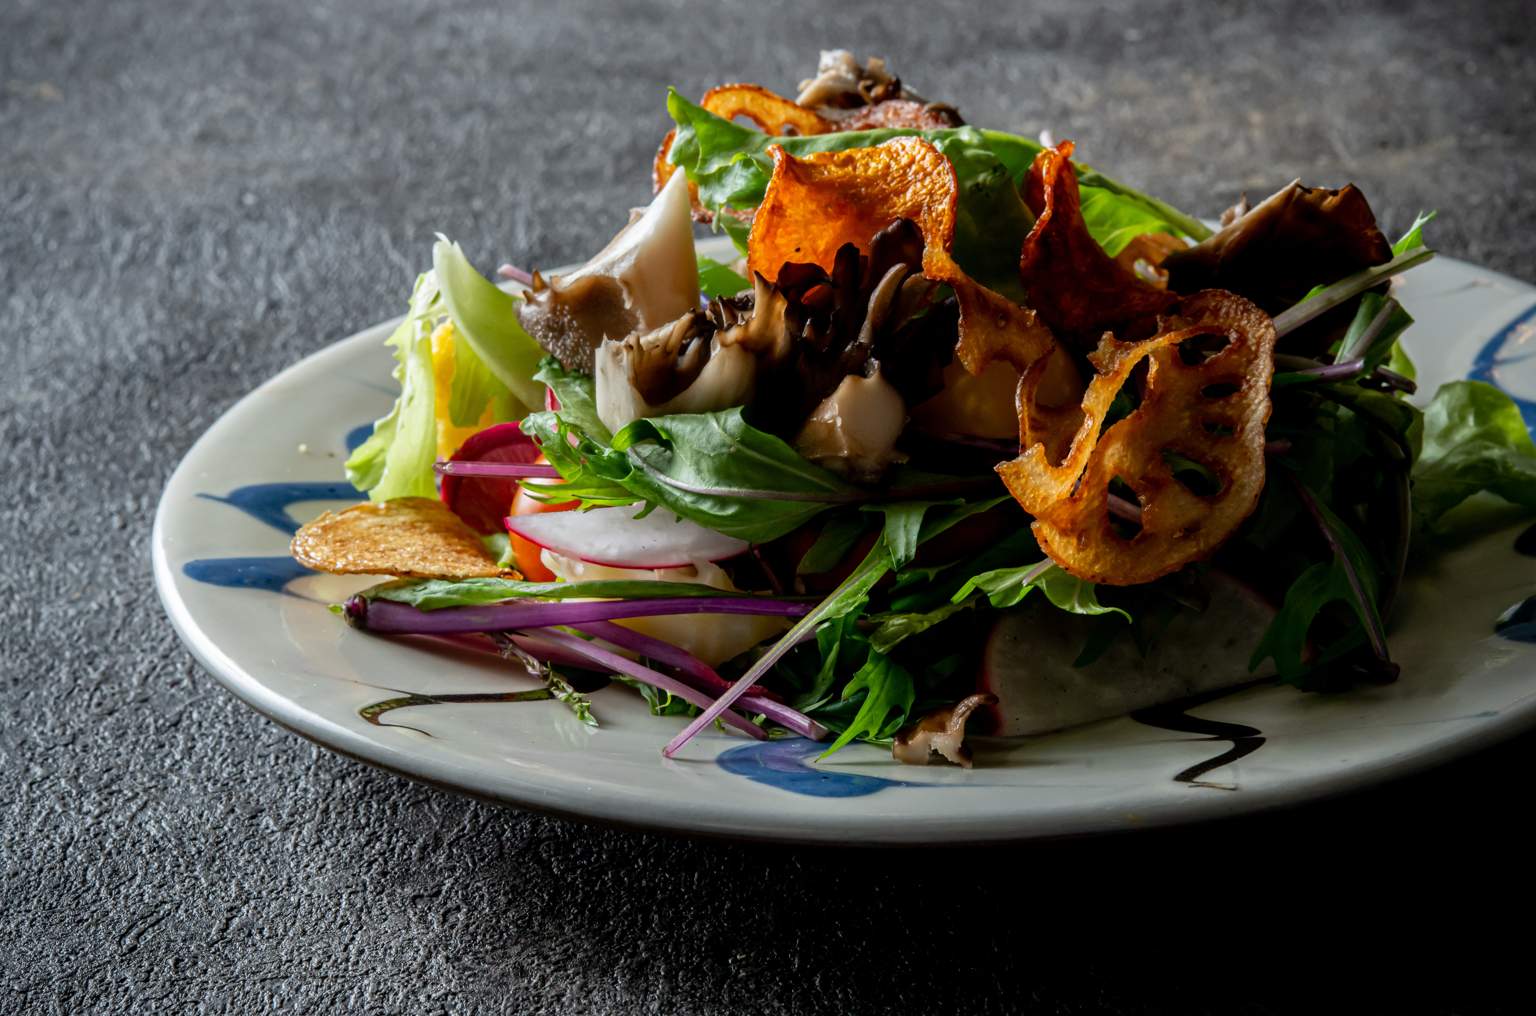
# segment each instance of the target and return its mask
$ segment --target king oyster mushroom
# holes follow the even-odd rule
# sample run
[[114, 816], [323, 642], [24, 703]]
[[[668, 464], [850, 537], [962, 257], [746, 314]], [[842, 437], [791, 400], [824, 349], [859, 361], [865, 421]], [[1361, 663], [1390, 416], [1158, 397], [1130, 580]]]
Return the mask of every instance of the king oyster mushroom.
[[605, 338], [622, 338], [637, 332], [648, 333], [674, 322], [699, 303], [699, 283], [686, 176], [676, 172], [647, 208], [632, 210], [630, 223], [593, 259], [573, 273], [544, 280], [537, 272], [526, 300], [519, 303], [517, 313], [520, 323], [544, 350], [556, 356], [565, 368], [593, 373], [595, 351]]

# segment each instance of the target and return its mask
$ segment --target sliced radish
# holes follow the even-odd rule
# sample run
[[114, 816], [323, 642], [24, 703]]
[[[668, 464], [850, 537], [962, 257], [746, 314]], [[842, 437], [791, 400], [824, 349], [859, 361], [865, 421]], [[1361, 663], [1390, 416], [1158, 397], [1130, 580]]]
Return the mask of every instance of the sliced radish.
[[659, 508], [644, 518], [636, 518], [644, 504], [559, 513], [506, 517], [506, 529], [553, 553], [611, 567], [646, 569], [681, 568], [697, 561], [720, 561], [748, 551], [750, 543], [720, 534]]
[[977, 690], [994, 694], [999, 702], [991, 708], [997, 736], [1036, 735], [1118, 716], [1180, 698], [1238, 684], [1274, 673], [1271, 663], [1250, 674], [1246, 663], [1277, 609], [1253, 589], [1226, 572], [1213, 570], [1209, 575], [1210, 605], [1203, 614], [1187, 609], [1177, 613], [1144, 659], [1128, 634], [1122, 633], [1095, 663], [1079, 668], [1072, 665], [1083, 646], [1092, 619], [1038, 605], [1000, 617], [986, 644]]
[[[518, 488], [517, 480], [509, 477], [445, 475], [442, 481], [441, 496], [443, 501], [472, 528], [483, 534], [502, 532], [501, 520], [508, 512]], [[514, 422], [492, 426], [471, 436], [454, 454], [450, 461], [463, 462], [533, 463], [541, 453], [538, 445]]]

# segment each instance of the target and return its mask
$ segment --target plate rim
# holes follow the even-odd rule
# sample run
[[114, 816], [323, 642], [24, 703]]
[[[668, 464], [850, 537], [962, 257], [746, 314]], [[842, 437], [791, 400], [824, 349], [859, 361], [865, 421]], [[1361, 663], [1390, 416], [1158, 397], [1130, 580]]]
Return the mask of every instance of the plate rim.
[[[365, 342], [380, 342], [402, 319], [398, 317], [372, 325], [324, 346], [266, 379], [229, 406], [189, 447], [162, 487], [151, 532], [152, 571], [157, 594], [175, 633], [201, 667], [233, 695], [263, 717], [319, 746], [413, 782], [488, 803], [630, 832], [746, 842], [847, 847], [936, 847], [1014, 843], [1202, 824], [1324, 801], [1383, 785], [1490, 747], [1536, 726], [1536, 688], [1487, 722], [1386, 757], [1288, 779], [1283, 783], [1216, 798], [1200, 795], [1158, 804], [1135, 823], [1113, 813], [1098, 816], [1082, 811], [1049, 816], [1044, 828], [1033, 828], [1027, 811], [1012, 816], [998, 835], [973, 835], [967, 826], [910, 826], [900, 835], [885, 835], [861, 822], [835, 829], [819, 824], [790, 827], [727, 828], [690, 813], [673, 813], [666, 821], [648, 822], [619, 817], [606, 808], [560, 807], [539, 796], [548, 792], [527, 784], [525, 793], [506, 793], [422, 771], [434, 768], [408, 752], [362, 736], [272, 692], [198, 627], [176, 584], [167, 553], [167, 494], [187, 480], [191, 462], [226, 418], [247, 403]], [[1452, 258], [1436, 259], [1513, 282], [1536, 299], [1536, 288], [1498, 272]], [[702, 253], [717, 245], [712, 238], [699, 244]]]

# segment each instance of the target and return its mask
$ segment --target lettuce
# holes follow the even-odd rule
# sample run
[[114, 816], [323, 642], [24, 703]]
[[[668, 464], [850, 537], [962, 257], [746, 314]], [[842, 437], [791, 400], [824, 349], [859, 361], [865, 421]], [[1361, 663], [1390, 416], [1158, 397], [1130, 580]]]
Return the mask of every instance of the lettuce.
[[1432, 527], [1445, 513], [1479, 491], [1488, 490], [1513, 503], [1536, 509], [1536, 449], [1518, 408], [1504, 392], [1486, 382], [1467, 380], [1443, 384], [1424, 414], [1422, 448], [1412, 470], [1414, 511], [1421, 522]]
[[437, 497], [432, 466], [436, 459], [436, 434], [434, 380], [431, 334], [444, 309], [434, 273], [428, 272], [418, 277], [406, 317], [384, 344], [394, 347], [398, 363], [393, 375], [403, 389], [390, 413], [375, 423], [372, 435], [354, 451], [345, 464], [347, 478], [357, 489], [367, 491], [374, 502], [403, 497]]
[[485, 279], [468, 262], [458, 244], [441, 239], [433, 248], [434, 272], [442, 291], [443, 301], [456, 329], [483, 364], [523, 405], [517, 419], [543, 404], [543, 385], [534, 380], [534, 374], [545, 355], [535, 341], [521, 328], [514, 311], [516, 299]]
[[[434, 245], [434, 269], [418, 277], [406, 317], [385, 344], [394, 347], [398, 363], [394, 375], [402, 389], [390, 414], [376, 422], [371, 437], [355, 450], [345, 464], [348, 481], [378, 502], [403, 497], [437, 497], [436, 479], [432, 468], [437, 458], [439, 419], [458, 427], [476, 427], [490, 409], [494, 422], [518, 421], [543, 402], [543, 384], [533, 377], [543, 352], [521, 328], [512, 310], [516, 300], [484, 279], [468, 263], [458, 246], [444, 241]], [[455, 338], [447, 407], [438, 407], [432, 337], [434, 330], [445, 318], [453, 322]]]

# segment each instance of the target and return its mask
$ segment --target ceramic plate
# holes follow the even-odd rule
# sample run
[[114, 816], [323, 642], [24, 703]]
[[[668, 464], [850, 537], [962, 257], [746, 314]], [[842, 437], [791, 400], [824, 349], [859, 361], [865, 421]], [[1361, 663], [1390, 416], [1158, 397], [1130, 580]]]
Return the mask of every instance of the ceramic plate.
[[[817, 765], [818, 746], [800, 739], [761, 743], [716, 731], [696, 738], [672, 761], [660, 751], [685, 720], [651, 716], [638, 693], [614, 685], [592, 695], [601, 728], [585, 727], [561, 703], [518, 696], [541, 685], [497, 658], [411, 639], [391, 640], [351, 630], [326, 608], [371, 581], [310, 573], [287, 557], [289, 536], [304, 520], [360, 499], [343, 478], [342, 461], [395, 399], [387, 323], [346, 339], [289, 368], [236, 404], [192, 448], [166, 486], [152, 535], [155, 582], [172, 622], [193, 653], [219, 681], [262, 714], [333, 750], [410, 777], [477, 797], [598, 822], [702, 835], [839, 844], [928, 844], [1014, 840], [1205, 820], [1345, 792], [1434, 764], [1506, 737], [1536, 722], [1536, 644], [1494, 634], [1494, 619], [1536, 591], [1536, 559], [1514, 551], [1519, 528], [1490, 535], [1443, 558], [1434, 577], [1408, 581], [1393, 621], [1390, 645], [1403, 670], [1399, 682], [1326, 697], [1266, 684], [1024, 741], [986, 743], [973, 771], [944, 766], [904, 768], [875, 746], [856, 745]], [[1418, 321], [1404, 339], [1427, 395], [1443, 380], [1474, 376], [1502, 385], [1536, 423], [1536, 288], [1442, 257], [1400, 279], [1399, 297]]]

